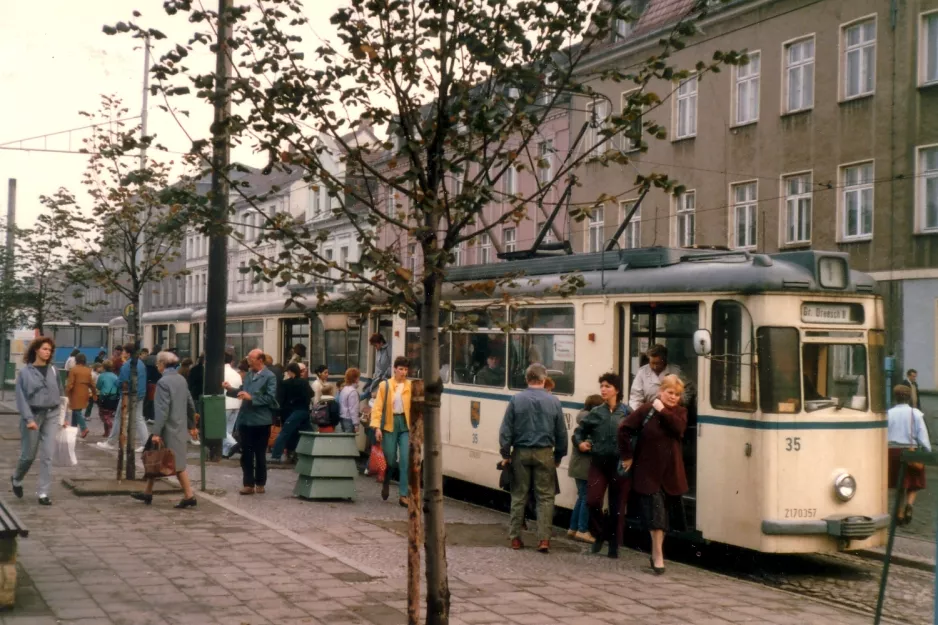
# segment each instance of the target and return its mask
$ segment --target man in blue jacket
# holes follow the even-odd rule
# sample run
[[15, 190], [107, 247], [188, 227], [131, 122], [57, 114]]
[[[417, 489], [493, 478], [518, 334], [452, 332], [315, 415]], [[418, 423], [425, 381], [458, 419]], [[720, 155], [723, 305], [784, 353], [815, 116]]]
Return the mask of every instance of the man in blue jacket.
[[[147, 386], [147, 377], [146, 366], [143, 360], [138, 357], [136, 366], [137, 374], [136, 378], [137, 392], [133, 408], [135, 413], [128, 418], [134, 418], [134, 440], [137, 454], [142, 452], [144, 443], [149, 435], [143, 412]], [[121, 390], [121, 398], [116, 411], [117, 418], [108, 439], [97, 443], [98, 448], [116, 450], [119, 446], [120, 428], [121, 419], [124, 412], [123, 404], [126, 393], [130, 387], [131, 377], [131, 357], [134, 351], [134, 345], [130, 343], [123, 346], [124, 362], [120, 369], [118, 378], [119, 386]], [[128, 434], [130, 425], [128, 422]]]
[[512, 549], [522, 549], [521, 528], [529, 489], [533, 479], [537, 508], [538, 538], [538, 552], [549, 553], [556, 483], [556, 469], [568, 450], [567, 430], [561, 404], [557, 398], [545, 390], [547, 370], [541, 363], [534, 363], [527, 368], [525, 375], [528, 388], [513, 396], [508, 405], [499, 434], [500, 451], [504, 470], [512, 470], [510, 536]]

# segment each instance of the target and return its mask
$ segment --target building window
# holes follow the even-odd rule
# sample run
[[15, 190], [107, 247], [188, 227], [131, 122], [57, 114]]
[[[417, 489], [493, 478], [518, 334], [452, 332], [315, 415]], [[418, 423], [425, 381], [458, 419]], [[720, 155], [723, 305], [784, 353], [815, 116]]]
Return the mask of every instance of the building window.
[[735, 118], [735, 125], [742, 125], [758, 121], [759, 113], [761, 55], [758, 51], [749, 54], [749, 63], [735, 68], [736, 76], [734, 86], [735, 92], [734, 96]]
[[516, 251], [516, 247], [517, 243], [516, 238], [516, 229], [513, 227], [503, 228], [503, 237], [504, 247], [506, 252], [512, 252]]
[[202, 302], [207, 301], [207, 273], [202, 273]]
[[790, 113], [813, 108], [815, 38], [811, 37], [785, 45], [786, 73], [785, 85], [786, 95], [786, 103], [785, 112]]
[[321, 194], [318, 185], [314, 185], [310, 187], [310, 191], [312, 204], [312, 216], [316, 217], [320, 214], [321, 210]]
[[627, 112], [636, 116], [631, 121], [623, 132], [621, 139], [621, 143], [623, 151], [631, 151], [640, 149], [642, 140], [643, 130], [643, 108], [639, 105], [633, 106], [631, 111], [629, 111], [629, 100], [634, 91], [621, 94], [621, 112], [624, 116]]
[[553, 176], [553, 144], [552, 140], [546, 140], [538, 143], [538, 181], [543, 185], [549, 184]]
[[589, 102], [586, 107], [588, 119], [588, 126], [584, 138], [584, 151], [588, 153], [598, 153], [600, 144], [605, 138], [601, 133], [607, 122], [610, 113], [608, 101], [603, 100]]
[[687, 191], [677, 197], [677, 231], [678, 245], [681, 247], [691, 247], [695, 245], [695, 219], [696, 195], [694, 191]]
[[697, 76], [692, 76], [681, 83], [677, 90], [675, 104], [676, 126], [675, 139], [681, 139], [695, 136], [697, 128], [697, 102], [698, 80]]
[[387, 189], [385, 201], [386, 205], [386, 215], [393, 215], [395, 212], [395, 206], [394, 189], [390, 186], [388, 186]]
[[731, 190], [733, 201], [733, 221], [732, 248], [752, 248], [756, 247], [757, 225], [757, 182], [732, 185]]
[[484, 233], [479, 236], [478, 251], [478, 264], [485, 265], [491, 263], [491, 249], [492, 249], [490, 237], [488, 233]]
[[842, 168], [842, 185], [843, 189], [842, 208], [843, 235], [845, 239], [871, 237], [873, 230], [873, 210], [874, 206], [873, 187], [873, 174], [874, 170], [872, 162]]
[[876, 24], [875, 20], [871, 19], [850, 25], [843, 29], [844, 69], [844, 98], [853, 98], [873, 93], [875, 74], [875, 52]]
[[921, 77], [920, 81], [922, 85], [938, 82], [938, 11], [922, 15], [919, 46], [919, 64]]
[[187, 237], [187, 248], [186, 246], [187, 259], [193, 258], [193, 237], [189, 236], [191, 237]]
[[243, 294], [245, 291], [245, 284], [246, 274], [241, 271], [245, 268], [245, 262], [241, 261], [239, 264], [238, 281], [238, 292]]
[[412, 278], [416, 278], [417, 272], [417, 244], [408, 244], [408, 257], [409, 269], [411, 273]]
[[[556, 241], [554, 234], [552, 226], [546, 230], [542, 243], [551, 243]], [[544, 227], [546, 223], [546, 219], [542, 220], [544, 221], [536, 222], [535, 226], [536, 226], [535, 236], [541, 232]]]
[[928, 147], [919, 150], [919, 172], [921, 181], [918, 196], [918, 203], [922, 230], [928, 232], [938, 232], [938, 146]]
[[784, 177], [783, 182], [785, 205], [784, 217], [785, 221], [785, 243], [789, 244], [810, 242], [811, 236], [812, 206], [811, 174]]
[[[641, 247], [641, 208], [639, 208], [633, 215], [623, 234], [622, 247], [625, 249], [633, 249]], [[636, 201], [625, 201], [620, 204], [620, 221], [625, 219], [634, 206]]]
[[343, 269], [348, 269], [349, 249], [347, 246], [342, 246], [339, 250], [339, 266]]
[[463, 186], [463, 179], [461, 174], [456, 174], [458, 175], [453, 178], [452, 191], [453, 198], [458, 197], [462, 194]]
[[463, 243], [459, 243], [453, 250], [453, 266], [462, 266], [464, 257]]
[[194, 300], [193, 297], [193, 276], [190, 275], [185, 277], [186, 287], [186, 302], [191, 304]]
[[598, 252], [602, 251], [604, 240], [604, 230], [605, 226], [604, 213], [604, 207], [595, 207], [590, 215], [588, 225], [588, 252]]
[[509, 165], [505, 170], [503, 176], [504, 191], [505, 195], [514, 195], [517, 191], [517, 173], [515, 168], [513, 165]]

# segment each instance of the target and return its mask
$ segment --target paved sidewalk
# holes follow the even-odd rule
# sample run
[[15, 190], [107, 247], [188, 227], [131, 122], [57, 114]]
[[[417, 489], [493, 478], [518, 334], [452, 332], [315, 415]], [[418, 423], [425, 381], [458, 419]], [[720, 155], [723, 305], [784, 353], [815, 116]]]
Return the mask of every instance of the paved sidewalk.
[[[25, 499], [15, 500], [6, 485], [2, 494], [31, 530], [30, 537], [19, 542], [20, 583], [16, 608], [0, 615], [1, 625], [194, 624], [246, 624], [281, 623], [389, 625], [406, 622], [404, 559], [406, 541], [400, 534], [405, 512], [395, 504], [380, 501], [373, 481], [361, 479], [356, 503], [311, 503], [289, 497], [295, 474], [285, 470], [272, 470], [267, 496], [237, 497], [237, 469], [227, 464], [210, 469], [211, 485], [228, 489], [217, 506], [203, 496], [196, 510], [173, 510], [174, 496], [159, 496], [150, 507], [123, 497], [76, 497], [59, 485], [62, 477], [108, 477], [113, 470], [114, 455], [80, 443], [78, 468], [57, 469], [52, 508], [39, 507], [33, 494], [35, 474], [27, 478]], [[673, 563], [664, 577], [651, 576], [646, 557], [626, 549], [620, 561], [583, 557], [575, 546], [544, 556], [529, 550], [516, 553], [505, 548], [503, 525], [494, 545], [454, 544], [448, 548], [451, 576], [453, 625], [508, 623], [539, 625], [597, 625], [617, 623], [695, 624], [760, 623], [815, 623], [828, 625], [869, 623], [866, 617], [797, 596]], [[448, 501], [447, 520], [483, 527], [501, 515]], [[18, 441], [0, 436], [0, 477], [6, 480], [17, 455]], [[13, 434], [16, 420], [0, 415], [0, 434]]]

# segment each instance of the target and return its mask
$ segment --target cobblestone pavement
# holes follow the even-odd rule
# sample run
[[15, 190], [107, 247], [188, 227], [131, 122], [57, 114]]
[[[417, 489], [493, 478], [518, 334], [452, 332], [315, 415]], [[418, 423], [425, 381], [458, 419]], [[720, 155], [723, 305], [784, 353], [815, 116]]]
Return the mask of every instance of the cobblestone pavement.
[[[227, 623], [256, 625], [269, 622], [390, 625], [405, 622], [405, 540], [394, 529], [404, 518], [404, 511], [394, 503], [381, 501], [374, 481], [361, 477], [355, 503], [315, 503], [292, 499], [293, 472], [273, 469], [265, 496], [239, 497], [240, 475], [235, 465], [211, 466], [208, 486], [226, 488], [227, 494], [218, 498], [202, 497], [197, 510], [172, 510], [173, 496], [160, 496], [148, 507], [124, 497], [75, 497], [57, 484], [62, 477], [109, 477], [115, 456], [83, 442], [78, 446], [79, 467], [57, 469], [52, 508], [38, 507], [33, 494], [35, 475], [27, 478], [25, 499], [16, 501], [5, 486], [3, 496], [31, 529], [30, 537], [20, 541], [18, 603], [13, 610], [0, 614], [1, 625]], [[665, 577], [650, 576], [646, 556], [627, 549], [618, 562], [561, 550], [549, 555], [470, 544], [448, 548], [454, 625], [497, 623], [587, 625], [609, 623], [713, 624], [740, 623], [869, 623], [869, 618], [836, 606], [672, 562]], [[505, 517], [498, 513], [448, 501], [447, 521], [491, 526], [504, 537]], [[0, 416], [0, 468], [9, 474], [17, 456], [16, 416]], [[328, 556], [330, 548], [342, 559]]]

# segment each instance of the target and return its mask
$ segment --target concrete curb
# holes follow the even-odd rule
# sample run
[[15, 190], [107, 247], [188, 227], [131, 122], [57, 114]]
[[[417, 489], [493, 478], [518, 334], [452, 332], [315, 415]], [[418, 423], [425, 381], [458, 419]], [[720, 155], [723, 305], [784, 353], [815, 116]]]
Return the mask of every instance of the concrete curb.
[[[892, 564], [913, 568], [927, 572], [936, 572], [935, 562], [926, 559], [893, 553], [890, 560]], [[882, 562], [886, 562], [886, 553], [874, 550], [861, 550], [856, 552], [856, 555]]]

